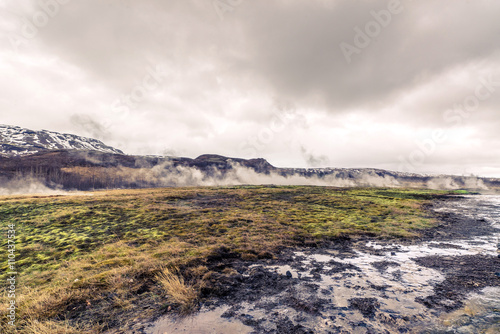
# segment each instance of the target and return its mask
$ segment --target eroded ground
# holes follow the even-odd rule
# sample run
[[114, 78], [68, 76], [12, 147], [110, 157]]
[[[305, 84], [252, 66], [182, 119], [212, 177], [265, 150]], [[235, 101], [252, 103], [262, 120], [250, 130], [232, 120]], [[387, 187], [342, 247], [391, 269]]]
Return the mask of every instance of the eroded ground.
[[441, 225], [428, 231], [419, 239], [395, 241], [339, 239], [328, 247], [319, 249], [309, 248], [285, 252], [276, 260], [262, 260], [250, 265], [246, 262], [226, 260], [222, 267], [236, 271], [231, 278], [221, 276], [212, 278], [219, 287], [220, 297], [205, 302], [198, 314], [186, 318], [164, 317], [147, 329], [147, 333], [396, 333], [499, 333], [500, 327], [500, 260], [497, 256], [497, 246], [500, 236], [500, 196], [466, 196], [459, 199], [436, 200], [430, 209], [444, 221]]

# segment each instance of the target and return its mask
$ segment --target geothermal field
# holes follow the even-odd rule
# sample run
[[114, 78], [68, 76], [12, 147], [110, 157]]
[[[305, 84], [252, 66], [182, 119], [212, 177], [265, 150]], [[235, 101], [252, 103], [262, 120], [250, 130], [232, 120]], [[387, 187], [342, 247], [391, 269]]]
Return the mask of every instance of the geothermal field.
[[[376, 333], [448, 333], [451, 329], [464, 333], [494, 333], [498, 331], [499, 277], [500, 260], [496, 255], [499, 236], [500, 197], [495, 195], [472, 195], [461, 192], [372, 188], [343, 188], [308, 186], [233, 186], [223, 187], [167, 188], [64, 193], [57, 195], [21, 195], [0, 197], [0, 207], [4, 228], [15, 228], [17, 254], [15, 263], [3, 262], [3, 279], [9, 279], [9, 264], [14, 266], [18, 280], [16, 313], [19, 332], [32, 333]], [[5, 316], [2, 320], [3, 332], [10, 333]], [[1, 305], [8, 305], [9, 298], [5, 294]]]

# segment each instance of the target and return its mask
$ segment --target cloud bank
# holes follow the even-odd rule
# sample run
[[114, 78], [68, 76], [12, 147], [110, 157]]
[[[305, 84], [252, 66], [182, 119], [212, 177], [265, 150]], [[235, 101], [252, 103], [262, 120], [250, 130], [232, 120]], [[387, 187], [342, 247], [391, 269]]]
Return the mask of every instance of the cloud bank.
[[[263, 157], [278, 166], [303, 167], [368, 167], [425, 172], [500, 176], [500, 138], [497, 130], [500, 122], [500, 40], [499, 2], [488, 0], [399, 1], [301, 0], [275, 1], [253, 0], [232, 1], [190, 0], [181, 1], [73, 0], [30, 1], [0, 3], [1, 60], [0, 97], [1, 122], [36, 129], [46, 129], [95, 137], [130, 154], [159, 154], [169, 152], [192, 157], [207, 153], [246, 158]], [[443, 131], [446, 138], [427, 153], [421, 149], [437, 129]], [[275, 119], [284, 106], [295, 111], [293, 119], [278, 124]], [[357, 49], [348, 58], [341, 46], [347, 44]], [[479, 86], [482, 97], [489, 91], [488, 98], [473, 101]], [[213, 4], [222, 2], [227, 5], [222, 12]]]

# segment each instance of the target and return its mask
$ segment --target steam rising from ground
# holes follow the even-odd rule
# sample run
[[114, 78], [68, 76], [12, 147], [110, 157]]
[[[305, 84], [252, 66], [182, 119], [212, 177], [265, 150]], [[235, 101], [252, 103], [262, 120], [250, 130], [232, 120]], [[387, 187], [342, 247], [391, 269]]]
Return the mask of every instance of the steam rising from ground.
[[222, 186], [245, 185], [304, 185], [346, 187], [402, 187], [425, 188], [437, 190], [454, 190], [458, 189], [483, 190], [489, 189], [479, 177], [462, 177], [440, 176], [433, 177], [425, 183], [424, 179], [417, 181], [403, 181], [389, 175], [379, 175], [371, 171], [358, 171], [353, 178], [346, 177], [344, 172], [336, 171], [321, 177], [316, 173], [308, 177], [297, 173], [285, 176], [273, 171], [267, 174], [257, 172], [253, 169], [236, 164], [232, 164], [230, 169], [223, 171], [214, 167], [207, 172], [193, 167], [175, 166], [169, 163], [165, 163], [151, 168], [142, 168], [138, 169], [128, 168], [119, 168], [117, 174], [131, 182], [144, 183], [157, 186]]
[[441, 176], [432, 177], [416, 176], [407, 177], [397, 174], [389, 175], [382, 172], [368, 169], [346, 170], [318, 170], [309, 172], [304, 169], [299, 172], [295, 170], [272, 170], [268, 173], [257, 172], [252, 168], [235, 163], [218, 168], [214, 166], [203, 170], [195, 167], [176, 165], [170, 161], [154, 166], [145, 164], [141, 167], [80, 167], [74, 167], [62, 168], [60, 175], [64, 175], [64, 182], [54, 180], [50, 181], [30, 176], [23, 177], [19, 176], [9, 181], [0, 181], [0, 195], [39, 194], [53, 194], [58, 195], [69, 194], [61, 189], [80, 190], [130, 188], [167, 187], [261, 185], [301, 185], [347, 187], [426, 188], [438, 190], [448, 190], [465, 189], [479, 191], [484, 191], [488, 190], [482, 179], [475, 177], [463, 177]]
[[450, 177], [436, 177], [431, 180], [427, 182], [427, 186], [429, 189], [442, 190], [455, 190], [465, 188], [465, 189], [484, 190], [488, 190], [488, 187], [484, 184], [483, 180], [476, 177], [464, 177], [461, 179], [464, 185], [459, 185], [454, 178]]
[[207, 173], [196, 168], [180, 166], [174, 166], [167, 163], [146, 169], [119, 168], [118, 175], [134, 182], [143, 182], [155, 184], [159, 186], [221, 186], [244, 185], [305, 185], [326, 186], [349, 187], [357, 186], [386, 187], [397, 187], [401, 185], [395, 178], [388, 176], [371, 175], [366, 173], [355, 179], [347, 179], [339, 176], [338, 172], [322, 177], [315, 175], [308, 177], [302, 175], [296, 174], [284, 176], [276, 172], [270, 172], [269, 174], [259, 173], [253, 169], [242, 166], [238, 164], [233, 164], [231, 169], [224, 171], [214, 168], [210, 169]]
[[10, 195], [33, 194], [52, 194], [57, 195], [66, 193], [64, 191], [47, 187], [43, 182], [38, 179], [31, 177], [27, 177], [23, 178], [19, 177], [12, 180], [6, 181], [0, 181], [0, 195]]

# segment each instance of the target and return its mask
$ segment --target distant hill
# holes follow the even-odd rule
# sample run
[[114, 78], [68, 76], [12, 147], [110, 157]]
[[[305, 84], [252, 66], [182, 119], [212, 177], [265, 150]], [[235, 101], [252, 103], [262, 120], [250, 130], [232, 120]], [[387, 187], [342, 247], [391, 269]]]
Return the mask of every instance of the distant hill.
[[47, 130], [35, 131], [16, 126], [0, 125], [0, 155], [7, 156], [14, 156], [25, 155], [52, 150], [64, 149], [69, 150], [90, 150], [108, 153], [124, 154], [119, 150], [106, 145], [100, 141], [95, 139], [83, 137], [71, 134], [63, 134]]
[[500, 179], [442, 175], [426, 175], [367, 168], [277, 168], [264, 159], [248, 159], [232, 158], [210, 154], [204, 154], [194, 159], [185, 157], [141, 156], [126, 155], [121, 151], [106, 145], [98, 140], [48, 131], [35, 131], [9, 126], [0, 126], [0, 189], [33, 182], [50, 188], [79, 190], [181, 186], [219, 186], [268, 184], [283, 185], [315, 185], [345, 187], [394, 187], [444, 189], [465, 189], [475, 191], [500, 190]]

